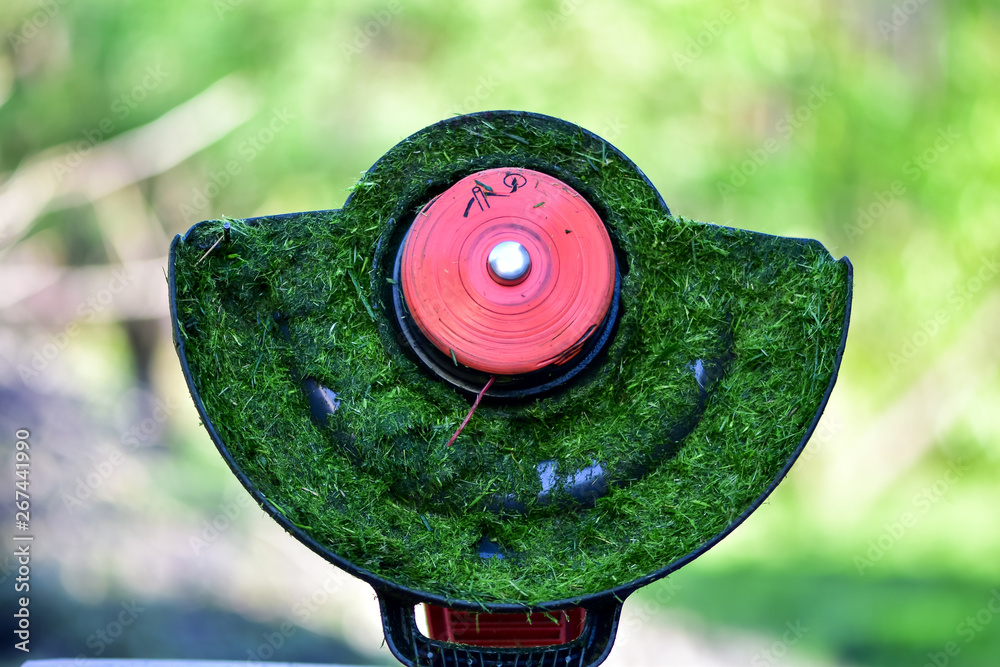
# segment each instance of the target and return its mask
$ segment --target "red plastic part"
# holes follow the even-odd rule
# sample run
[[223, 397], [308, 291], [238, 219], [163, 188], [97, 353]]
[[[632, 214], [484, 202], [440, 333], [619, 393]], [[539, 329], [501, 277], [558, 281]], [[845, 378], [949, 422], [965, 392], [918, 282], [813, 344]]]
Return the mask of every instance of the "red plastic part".
[[[481, 171], [464, 178], [426, 205], [418, 214], [406, 238], [401, 261], [401, 283], [407, 306], [420, 331], [443, 353], [470, 367], [494, 375], [518, 375], [571, 360], [603, 321], [612, 300], [615, 280], [615, 261], [610, 238], [598, 214], [582, 196], [557, 178], [529, 169], [501, 168]], [[486, 260], [491, 250], [501, 241], [517, 241], [528, 250], [532, 266], [525, 280], [515, 285], [501, 285], [491, 276]]]
[[426, 611], [430, 638], [466, 645], [500, 648], [550, 646], [569, 643], [580, 636], [584, 628], [585, 611], [582, 607], [564, 611], [530, 614], [530, 620], [522, 613], [485, 613], [465, 612], [427, 604]]

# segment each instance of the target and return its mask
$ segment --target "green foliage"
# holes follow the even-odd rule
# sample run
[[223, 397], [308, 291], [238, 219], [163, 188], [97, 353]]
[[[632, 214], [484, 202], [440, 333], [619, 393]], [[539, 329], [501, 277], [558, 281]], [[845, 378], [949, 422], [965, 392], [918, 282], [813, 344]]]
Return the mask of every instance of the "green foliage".
[[[717, 571], [690, 567], [637, 593], [637, 603], [665, 601], [671, 606], [687, 609], [724, 627], [740, 627], [778, 638], [774, 644], [768, 643], [754, 656], [759, 664], [772, 664], [788, 652], [829, 656], [834, 664], [893, 665], [933, 665], [932, 655], [940, 664], [989, 665], [1000, 650], [1000, 636], [994, 628], [1000, 593], [994, 581], [963, 577], [943, 577], [929, 572], [917, 577], [899, 574], [861, 579], [852, 571], [836, 571], [814, 562], [799, 562], [796, 567], [738, 567]], [[762, 607], [760, 599], [769, 599], [769, 604]]]

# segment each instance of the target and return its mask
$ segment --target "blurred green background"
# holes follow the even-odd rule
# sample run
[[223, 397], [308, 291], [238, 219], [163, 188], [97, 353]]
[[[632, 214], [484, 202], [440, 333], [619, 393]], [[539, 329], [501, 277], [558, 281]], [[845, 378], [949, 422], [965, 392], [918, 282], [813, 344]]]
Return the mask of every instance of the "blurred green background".
[[[393, 664], [381, 641], [371, 589], [322, 562], [251, 507], [199, 424], [170, 342], [164, 270], [169, 240], [199, 220], [340, 207], [359, 174], [401, 138], [444, 117], [486, 109], [522, 109], [559, 116], [601, 134], [643, 168], [675, 214], [769, 233], [816, 238], [855, 264], [855, 313], [840, 379], [819, 430], [784, 484], [741, 528], [697, 562], [629, 599], [611, 665], [996, 665], [1000, 651], [1000, 122], [1000, 7], [988, 2], [777, 0], [616, 3], [576, 0], [448, 5], [421, 0], [332, 3], [267, 0], [180, 0], [171, 3], [5, 0], [0, 7], [0, 473], [12, 486], [15, 429], [29, 428], [32, 442], [32, 653], [15, 652], [9, 630], [0, 652], [9, 665], [30, 657], [187, 657]], [[0, 555], [4, 629], [10, 628], [16, 564]], [[14, 535], [13, 500], [5, 494], [0, 513], [4, 534]]]

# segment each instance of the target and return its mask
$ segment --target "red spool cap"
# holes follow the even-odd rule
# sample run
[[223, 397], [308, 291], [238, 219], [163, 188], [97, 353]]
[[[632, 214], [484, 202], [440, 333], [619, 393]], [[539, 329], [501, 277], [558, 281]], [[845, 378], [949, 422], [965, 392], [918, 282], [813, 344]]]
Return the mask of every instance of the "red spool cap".
[[[408, 233], [401, 258], [400, 278], [405, 302], [417, 326], [436, 348], [467, 366], [494, 375], [516, 375], [567, 362], [576, 355], [605, 318], [613, 296], [615, 281], [615, 260], [610, 238], [598, 214], [580, 194], [558, 179], [538, 171], [516, 168], [500, 168], [477, 172], [462, 179], [421, 209]], [[530, 269], [519, 264], [520, 251], [513, 245], [506, 245], [496, 253], [495, 272], [490, 263], [490, 253], [503, 242], [515, 242], [528, 254]]]

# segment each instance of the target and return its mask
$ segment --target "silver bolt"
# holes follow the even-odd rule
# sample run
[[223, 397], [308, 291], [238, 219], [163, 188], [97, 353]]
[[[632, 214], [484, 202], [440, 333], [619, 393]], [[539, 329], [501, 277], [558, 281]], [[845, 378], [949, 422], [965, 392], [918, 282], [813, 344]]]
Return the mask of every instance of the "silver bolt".
[[531, 259], [527, 251], [520, 243], [513, 241], [503, 241], [495, 246], [488, 255], [488, 264], [491, 275], [496, 282], [507, 285], [520, 283], [529, 273], [531, 266]]

